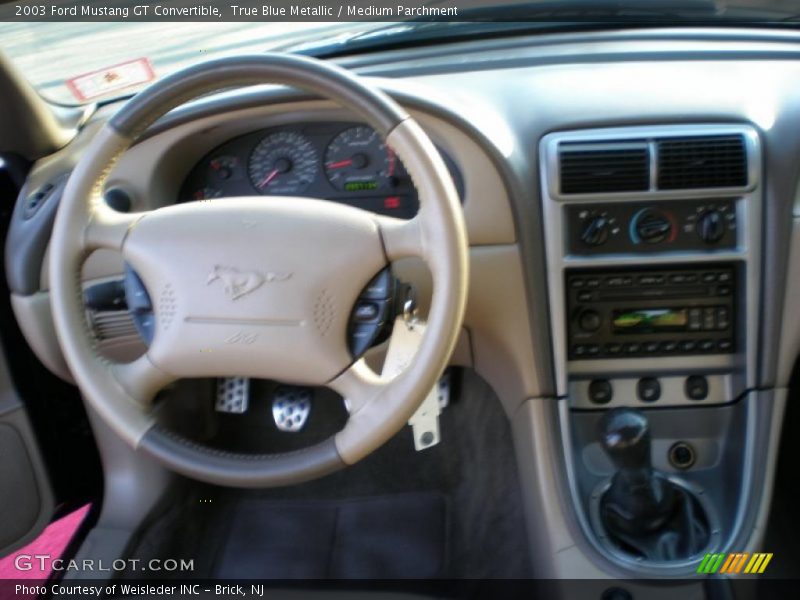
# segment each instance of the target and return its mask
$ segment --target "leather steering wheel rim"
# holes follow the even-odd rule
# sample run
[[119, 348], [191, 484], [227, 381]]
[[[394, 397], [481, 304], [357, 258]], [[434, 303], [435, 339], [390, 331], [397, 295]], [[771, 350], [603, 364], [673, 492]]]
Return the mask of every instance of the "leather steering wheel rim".
[[[313, 479], [354, 463], [382, 445], [406, 423], [446, 367], [462, 325], [468, 284], [468, 243], [460, 204], [450, 174], [428, 136], [394, 100], [341, 68], [313, 59], [277, 53], [220, 59], [193, 66], [157, 82], [130, 100], [96, 135], [70, 177], [59, 206], [50, 246], [50, 285], [54, 323], [66, 360], [88, 404], [125, 442], [177, 473], [213, 484], [241, 487], [267, 487], [285, 485]], [[318, 200], [274, 197], [226, 199], [224, 203], [192, 203], [132, 214], [115, 212], [102, 201], [103, 184], [118, 159], [152, 123], [175, 107], [200, 96], [235, 87], [276, 83], [307, 90], [346, 108], [375, 128], [403, 161], [418, 191], [421, 207], [415, 219], [401, 221]], [[329, 386], [345, 398], [351, 415], [343, 430], [323, 442], [300, 451], [271, 455], [224, 452], [192, 442], [159, 426], [153, 415], [152, 398], [166, 384], [184, 377], [246, 376], [279, 379], [281, 367], [292, 382]], [[424, 258], [433, 276], [434, 290], [425, 336], [403, 372], [389, 380], [373, 373], [363, 361], [344, 357], [344, 309], [373, 274], [390, 262], [410, 255]], [[153, 301], [157, 332], [146, 354], [129, 364], [112, 363], [98, 355], [82, 302], [80, 268], [87, 255], [98, 248], [115, 249], [139, 272]], [[234, 261], [252, 261], [255, 244], [264, 256], [278, 256], [278, 242], [292, 246], [294, 239], [283, 232], [307, 230], [310, 236], [282, 259], [292, 266], [283, 285], [271, 285], [257, 301], [246, 297], [233, 307], [197, 281], [216, 251]], [[219, 342], [243, 322], [258, 332], [260, 342], [249, 348], [236, 348]], [[221, 350], [213, 359], [193, 353], [200, 343]], [[275, 314], [295, 310], [297, 320], [275, 320]], [[327, 272], [352, 264], [352, 277]], [[308, 261], [311, 251], [323, 254], [321, 266]], [[279, 341], [292, 350], [285, 357], [273, 348]], [[198, 231], [211, 241], [196, 240], [182, 230]], [[242, 314], [237, 326], [230, 313]]]

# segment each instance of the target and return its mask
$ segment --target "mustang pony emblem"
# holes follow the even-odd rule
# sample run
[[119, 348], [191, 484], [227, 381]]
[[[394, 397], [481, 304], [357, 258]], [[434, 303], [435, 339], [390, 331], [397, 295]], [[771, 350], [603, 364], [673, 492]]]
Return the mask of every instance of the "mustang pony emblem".
[[252, 292], [260, 287], [263, 283], [288, 280], [292, 275], [292, 273], [269, 272], [265, 274], [255, 271], [241, 271], [235, 268], [216, 265], [209, 275], [206, 283], [209, 285], [218, 280], [222, 281], [224, 291], [233, 301]]

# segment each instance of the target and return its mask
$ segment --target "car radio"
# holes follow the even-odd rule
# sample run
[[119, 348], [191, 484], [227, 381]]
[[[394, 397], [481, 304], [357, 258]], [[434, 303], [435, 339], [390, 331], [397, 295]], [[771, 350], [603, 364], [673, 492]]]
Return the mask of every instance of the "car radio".
[[571, 360], [698, 354], [728, 354], [736, 351], [736, 305], [737, 269], [735, 265], [705, 265], [641, 270], [568, 270], [566, 274], [569, 356]]

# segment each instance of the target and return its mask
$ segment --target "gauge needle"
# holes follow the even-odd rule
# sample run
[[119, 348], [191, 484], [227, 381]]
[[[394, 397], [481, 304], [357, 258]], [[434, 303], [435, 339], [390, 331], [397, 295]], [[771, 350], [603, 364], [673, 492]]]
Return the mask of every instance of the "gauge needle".
[[268, 185], [280, 172], [279, 169], [275, 169], [269, 173], [258, 185], [259, 188], [262, 189]]
[[354, 163], [352, 159], [345, 159], [347, 160], [342, 160], [334, 163], [330, 163], [327, 165], [329, 169], [336, 169], [345, 167], [350, 166]]

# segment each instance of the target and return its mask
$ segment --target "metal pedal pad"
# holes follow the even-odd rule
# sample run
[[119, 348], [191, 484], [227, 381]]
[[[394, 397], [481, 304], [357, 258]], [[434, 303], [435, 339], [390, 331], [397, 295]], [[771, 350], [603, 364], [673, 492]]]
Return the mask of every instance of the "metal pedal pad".
[[295, 433], [303, 429], [310, 415], [313, 392], [310, 388], [285, 385], [277, 386], [274, 394], [272, 404], [272, 413], [275, 424], [280, 431]]
[[246, 412], [249, 402], [249, 396], [250, 382], [249, 378], [239, 377], [217, 379], [217, 388], [215, 410], [219, 412], [239, 414]]

